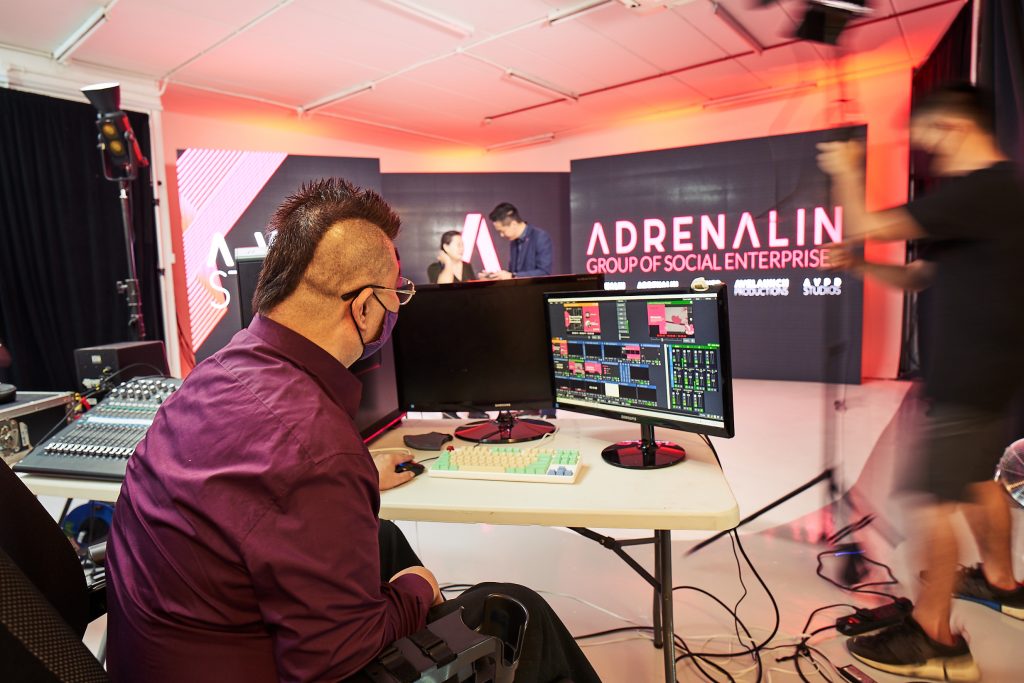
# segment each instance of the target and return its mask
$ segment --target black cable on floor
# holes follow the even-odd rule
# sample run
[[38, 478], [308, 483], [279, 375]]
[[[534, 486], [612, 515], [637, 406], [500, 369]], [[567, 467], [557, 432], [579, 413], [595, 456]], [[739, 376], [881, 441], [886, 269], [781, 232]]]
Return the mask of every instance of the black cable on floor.
[[880, 591], [866, 590], [868, 588], [898, 585], [898, 581], [893, 574], [891, 567], [862, 555], [860, 560], [883, 569], [889, 574], [889, 579], [884, 581], [861, 583], [850, 586], [841, 583], [825, 575], [822, 559], [827, 556], [833, 556], [846, 551], [828, 550], [817, 554], [817, 563], [816, 574], [830, 584], [844, 591], [878, 596], [887, 598], [892, 601], [896, 600], [895, 596]]
[[[677, 663], [683, 658], [694, 658], [694, 662], [699, 672], [714, 683], [716, 683], [715, 679], [702, 669], [697, 659], [700, 659], [703, 663], [716, 669], [722, 673], [731, 681], [735, 680], [728, 671], [713, 662], [705, 660], [702, 656], [693, 654], [684, 640], [678, 634], [674, 634], [674, 639], [676, 646], [685, 653], [675, 659]], [[582, 640], [627, 632], [655, 633], [653, 626], [630, 626], [628, 627], [621, 627], [575, 636], [574, 640]]]

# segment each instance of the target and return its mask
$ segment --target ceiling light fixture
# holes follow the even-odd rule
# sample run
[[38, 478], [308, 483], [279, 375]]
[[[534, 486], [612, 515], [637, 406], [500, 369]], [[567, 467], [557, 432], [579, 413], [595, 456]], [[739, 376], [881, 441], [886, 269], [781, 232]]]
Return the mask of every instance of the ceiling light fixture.
[[555, 132], [550, 132], [534, 136], [493, 145], [486, 148], [487, 152], [534, 145], [553, 141], [555, 138]]
[[443, 29], [464, 37], [472, 35], [476, 30], [473, 26], [465, 22], [445, 15], [433, 9], [408, 0], [378, 0], [378, 2], [392, 7]]
[[52, 58], [59, 63], [65, 63], [78, 48], [99, 28], [107, 21], [109, 12], [118, 0], [113, 0], [104, 6], [96, 9], [88, 19], [83, 23], [59, 46], [52, 52]]
[[561, 98], [570, 100], [574, 102], [579, 100], [579, 94], [575, 92], [534, 76], [520, 72], [514, 69], [508, 69], [504, 72], [508, 78], [521, 81], [540, 89], [555, 94]]
[[581, 16], [611, 3], [614, 0], [588, 0], [570, 8], [552, 10], [548, 15], [547, 21], [547, 25], [552, 26]]
[[718, 2], [712, 2], [713, 13], [717, 16], [728, 26], [732, 29], [734, 33], [750, 46], [756, 53], [761, 54], [765, 48], [751, 32], [734, 16], [723, 6]]
[[299, 109], [301, 114], [308, 114], [315, 110], [329, 105], [358, 95], [372, 90], [376, 87], [374, 82], [367, 82], [334, 94], [327, 96], [303, 106]]
[[819, 85], [814, 82], [805, 82], [779, 88], [761, 88], [748, 92], [709, 100], [702, 105], [704, 109], [726, 108], [731, 106], [758, 103], [776, 99], [785, 95], [792, 95], [816, 89]]

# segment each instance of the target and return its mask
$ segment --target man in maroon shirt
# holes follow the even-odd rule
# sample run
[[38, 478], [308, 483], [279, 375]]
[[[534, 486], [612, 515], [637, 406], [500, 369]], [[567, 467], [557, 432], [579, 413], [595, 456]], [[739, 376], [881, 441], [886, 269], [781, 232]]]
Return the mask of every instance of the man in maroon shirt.
[[[412, 474], [395, 475], [390, 458], [375, 465], [354, 424], [362, 387], [346, 367], [385, 344], [401, 305], [412, 297], [411, 285], [400, 276], [394, 245], [400, 219], [375, 192], [360, 190], [343, 180], [329, 179], [304, 186], [278, 209], [269, 226], [277, 232], [263, 268], [253, 304], [259, 315], [222, 350], [195, 368], [177, 393], [167, 400], [129, 464], [111, 533], [109, 552], [109, 671], [116, 682], [336, 681], [357, 673], [392, 642], [422, 628], [441, 599], [436, 578], [423, 566], [383, 567], [378, 532], [379, 489], [410, 479]], [[598, 680], [586, 659], [544, 601], [521, 586], [500, 586], [531, 609], [531, 628], [519, 672], [521, 680]], [[471, 620], [481, 595], [496, 590], [492, 584], [461, 598]], [[434, 612], [434, 617], [455, 607], [455, 600]], [[394, 549], [385, 549], [386, 564], [394, 561]]]

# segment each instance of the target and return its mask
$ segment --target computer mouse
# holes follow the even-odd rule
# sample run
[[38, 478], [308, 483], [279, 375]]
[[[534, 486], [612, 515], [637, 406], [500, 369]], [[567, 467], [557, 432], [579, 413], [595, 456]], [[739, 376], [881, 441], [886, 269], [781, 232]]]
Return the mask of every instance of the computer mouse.
[[417, 462], [411, 460], [399, 464], [395, 466], [395, 472], [400, 473], [410, 471], [414, 473], [414, 476], [418, 476], [426, 470], [425, 466]]

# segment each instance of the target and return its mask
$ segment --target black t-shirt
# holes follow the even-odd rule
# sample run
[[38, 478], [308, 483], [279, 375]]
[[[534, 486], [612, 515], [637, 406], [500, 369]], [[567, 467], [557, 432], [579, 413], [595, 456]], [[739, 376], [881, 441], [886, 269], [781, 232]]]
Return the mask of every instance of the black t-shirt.
[[[439, 261], [435, 261], [428, 266], [427, 271], [427, 275], [430, 283], [437, 283], [438, 278], [443, 270], [443, 266]], [[470, 264], [464, 262], [461, 277], [460, 281], [465, 281], [475, 279], [475, 274]]]
[[936, 277], [929, 293], [931, 300], [930, 322], [925, 330], [929, 354], [924, 371], [926, 390], [933, 399], [995, 410], [1004, 410], [1024, 380], [1024, 241], [1024, 187], [1013, 163], [1004, 162], [945, 182], [937, 191], [907, 205], [908, 212], [929, 237], [928, 260], [936, 264]]

